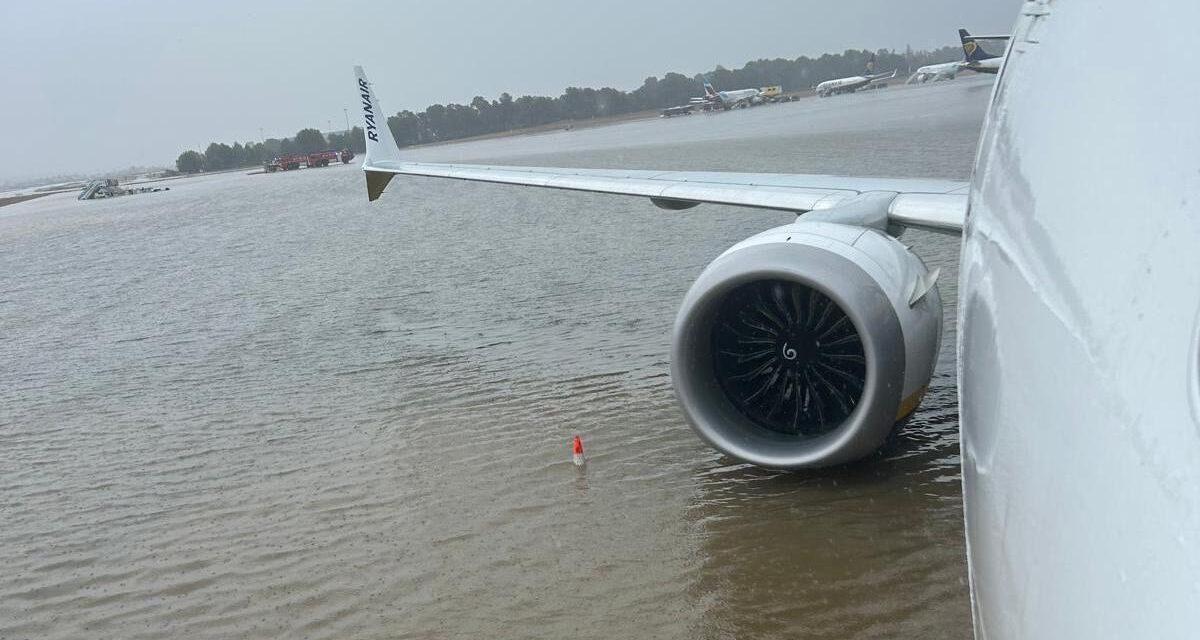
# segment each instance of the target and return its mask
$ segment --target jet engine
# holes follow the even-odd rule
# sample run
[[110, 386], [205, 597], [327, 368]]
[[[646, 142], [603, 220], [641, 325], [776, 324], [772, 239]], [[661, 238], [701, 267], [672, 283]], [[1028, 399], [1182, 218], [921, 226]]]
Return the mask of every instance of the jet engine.
[[709, 443], [730, 456], [765, 467], [795, 469], [827, 466], [859, 459], [876, 452], [894, 428], [916, 409], [931, 380], [940, 342], [942, 307], [934, 273], [898, 240], [876, 229], [826, 222], [800, 221], [756, 235], [730, 248], [707, 267], [687, 293], [675, 322], [670, 370], [678, 400], [690, 424]]

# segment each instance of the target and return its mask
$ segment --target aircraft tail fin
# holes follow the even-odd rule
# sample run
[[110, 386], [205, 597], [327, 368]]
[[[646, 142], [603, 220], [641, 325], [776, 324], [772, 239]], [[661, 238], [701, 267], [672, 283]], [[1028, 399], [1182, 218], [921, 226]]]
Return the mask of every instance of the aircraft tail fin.
[[966, 62], [980, 61], [997, 57], [997, 55], [984, 50], [977, 40], [965, 29], [959, 28], [959, 34]]
[[369, 200], [373, 201], [379, 197], [392, 177], [393, 173], [372, 169], [380, 162], [398, 162], [400, 158], [399, 151], [393, 136], [387, 124], [387, 115], [383, 110], [361, 66], [356, 66], [355, 70], [357, 83], [356, 87], [363, 118], [366, 152], [363, 167], [366, 177]]
[[695, 75], [694, 80], [702, 84], [705, 98], [710, 98], [715, 97], [717, 93], [705, 74], [702, 73]]

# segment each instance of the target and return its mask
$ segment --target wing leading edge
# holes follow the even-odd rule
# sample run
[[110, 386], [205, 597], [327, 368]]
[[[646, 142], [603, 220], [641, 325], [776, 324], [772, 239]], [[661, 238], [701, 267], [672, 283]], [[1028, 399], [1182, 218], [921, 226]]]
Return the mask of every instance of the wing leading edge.
[[857, 178], [817, 175], [753, 173], [587, 169], [405, 162], [398, 159], [398, 150], [386, 124], [386, 118], [360, 66], [356, 70], [364, 117], [367, 153], [363, 164], [370, 200], [376, 200], [394, 175], [411, 175], [645, 197], [665, 209], [684, 209], [704, 203], [744, 206], [802, 213], [829, 209], [864, 193], [894, 193], [888, 208], [889, 224], [952, 233], [961, 232], [967, 205], [967, 183], [929, 179], [883, 178]]

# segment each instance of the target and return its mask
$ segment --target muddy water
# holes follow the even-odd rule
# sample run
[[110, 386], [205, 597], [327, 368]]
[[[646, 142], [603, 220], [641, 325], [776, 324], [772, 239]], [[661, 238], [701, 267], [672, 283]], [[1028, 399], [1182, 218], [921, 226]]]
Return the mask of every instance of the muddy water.
[[[673, 313], [686, 288], [707, 262], [736, 240], [789, 219], [785, 214], [708, 206], [681, 213], [663, 213], [642, 200], [417, 179], [395, 181], [382, 201], [367, 207], [355, 167], [264, 176], [228, 174], [175, 182], [172, 191], [90, 203], [54, 195], [0, 211], [0, 638], [340, 638], [577, 637], [741, 638], [970, 637], [962, 529], [953, 351], [957, 240], [911, 233], [904, 240], [939, 267], [948, 328], [930, 395], [914, 419], [878, 460], [827, 473], [781, 474], [742, 466], [707, 449], [687, 428], [672, 400], [666, 356]], [[423, 149], [411, 157], [567, 165], [967, 177], [990, 85], [961, 79], [929, 88], [904, 88], [727, 113]], [[569, 443], [581, 433], [590, 459], [584, 470], [571, 465]]]

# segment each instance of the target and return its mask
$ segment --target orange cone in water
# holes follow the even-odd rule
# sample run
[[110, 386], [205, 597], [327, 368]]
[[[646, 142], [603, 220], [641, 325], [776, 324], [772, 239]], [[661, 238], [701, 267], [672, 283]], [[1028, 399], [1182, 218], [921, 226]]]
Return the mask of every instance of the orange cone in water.
[[581, 467], [585, 462], [582, 442], [579, 436], [577, 435], [573, 439], [572, 450], [573, 454], [572, 456], [574, 464]]

